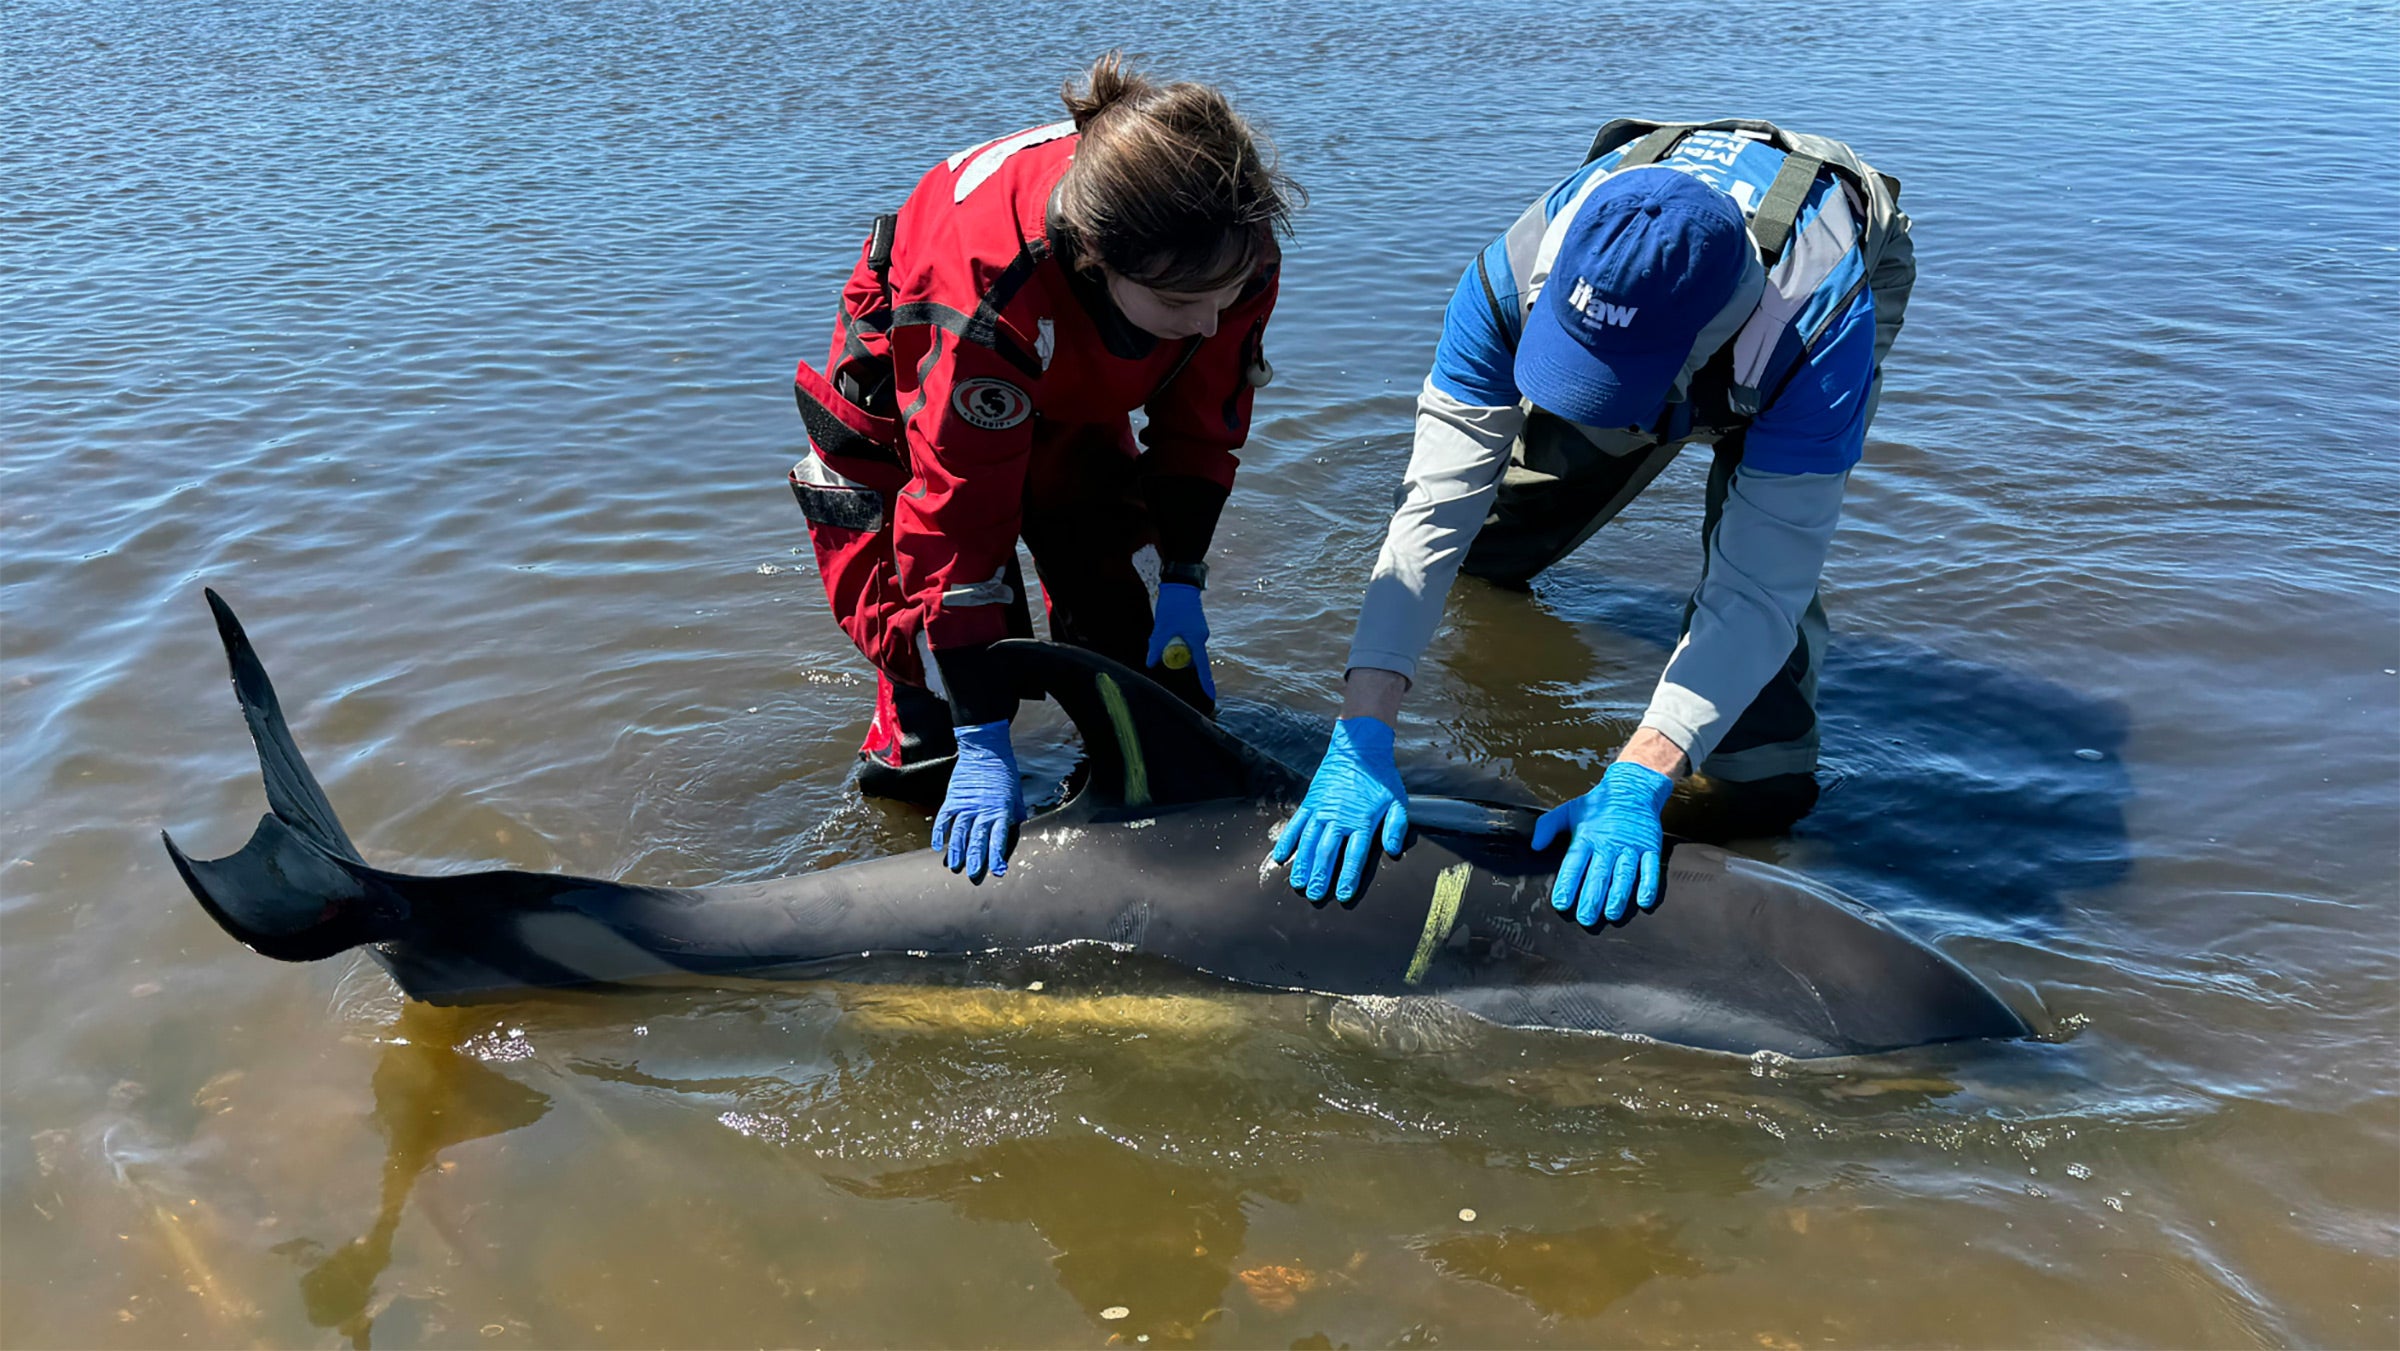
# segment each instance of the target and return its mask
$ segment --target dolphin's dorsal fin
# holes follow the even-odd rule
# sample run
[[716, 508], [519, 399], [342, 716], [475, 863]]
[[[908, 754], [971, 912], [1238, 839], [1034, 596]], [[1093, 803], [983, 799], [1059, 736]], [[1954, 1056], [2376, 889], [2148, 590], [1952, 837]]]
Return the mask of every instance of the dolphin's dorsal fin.
[[1084, 650], [1029, 639], [998, 642], [991, 651], [1009, 670], [1021, 697], [1049, 697], [1058, 703], [1078, 729], [1090, 761], [1090, 777], [1076, 801], [1095, 807], [1137, 808], [1246, 797], [1295, 804], [1307, 785], [1295, 772], [1223, 730], [1147, 676], [1109, 658]]

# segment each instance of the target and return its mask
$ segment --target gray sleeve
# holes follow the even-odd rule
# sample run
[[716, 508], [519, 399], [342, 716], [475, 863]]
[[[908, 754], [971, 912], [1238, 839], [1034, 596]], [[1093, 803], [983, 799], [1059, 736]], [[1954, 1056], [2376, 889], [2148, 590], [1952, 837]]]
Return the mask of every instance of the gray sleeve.
[[1372, 667], [1396, 672], [1414, 681], [1418, 658], [1440, 624], [1446, 597], [1466, 552], [1482, 526], [1524, 419], [1523, 406], [1483, 407], [1466, 404], [1436, 388], [1429, 380], [1419, 396], [1414, 444], [1403, 491], [1364, 597], [1347, 667]]
[[1696, 597], [1691, 623], [1664, 670], [1640, 726], [1657, 731], [1684, 751], [1696, 768], [1705, 761], [1729, 728], [1791, 655], [1800, 619], [1815, 592], [1840, 513], [1847, 474], [1772, 474], [1740, 467], [1734, 475]]

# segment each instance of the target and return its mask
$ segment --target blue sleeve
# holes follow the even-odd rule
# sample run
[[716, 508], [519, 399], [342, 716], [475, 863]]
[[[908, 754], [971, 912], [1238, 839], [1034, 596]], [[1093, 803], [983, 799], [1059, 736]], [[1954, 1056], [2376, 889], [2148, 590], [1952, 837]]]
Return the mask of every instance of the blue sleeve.
[[1849, 470], [1862, 457], [1874, 379], [1875, 312], [1871, 292], [1864, 287], [1765, 412], [1751, 425], [1744, 443], [1743, 466], [1762, 472], [1780, 474], [1837, 474]]
[[[1436, 388], [1465, 405], [1490, 408], [1515, 406], [1521, 399], [1514, 376], [1514, 344], [1500, 328], [1478, 267], [1470, 262], [1450, 300], [1429, 381]], [[1514, 304], [1514, 287], [1503, 252], [1494, 281], [1508, 289], [1501, 302]], [[1496, 240], [1485, 252], [1504, 249], [1504, 240]]]

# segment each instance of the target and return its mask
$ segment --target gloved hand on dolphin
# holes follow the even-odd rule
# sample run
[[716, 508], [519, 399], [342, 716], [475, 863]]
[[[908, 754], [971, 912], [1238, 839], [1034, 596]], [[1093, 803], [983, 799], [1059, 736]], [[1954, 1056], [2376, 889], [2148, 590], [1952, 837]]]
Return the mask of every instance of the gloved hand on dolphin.
[[[1289, 863], [1289, 885], [1312, 901], [1355, 899], [1372, 850], [1379, 844], [1392, 859], [1402, 856], [1408, 832], [1407, 794], [1397, 774], [1392, 726], [1378, 717], [1364, 716], [1340, 719], [1300, 808], [1283, 830], [1269, 857], [1277, 864]], [[1674, 785], [1668, 774], [1622, 758], [1586, 794], [1541, 815], [1530, 843], [1536, 852], [1548, 851], [1565, 835], [1565, 857], [1550, 890], [1551, 905], [1587, 927], [1624, 918], [1633, 904], [1649, 911], [1657, 906], [1664, 840], [1661, 813]]]
[[995, 878], [1007, 873], [1007, 857], [1027, 809], [1006, 719], [955, 729], [958, 757], [932, 830], [931, 845], [952, 872], [963, 872], [971, 880], [978, 880], [988, 871]]
[[1661, 812], [1675, 785], [1669, 775], [1622, 758], [1609, 766], [1599, 784], [1582, 796], [1545, 813], [1536, 824], [1531, 843], [1536, 853], [1548, 849], [1565, 829], [1569, 837], [1566, 855], [1549, 894], [1553, 908], [1563, 913], [1571, 911], [1584, 927], [1624, 919], [1632, 902], [1647, 912], [1658, 905], [1663, 842]]
[[1394, 753], [1395, 731], [1388, 721], [1369, 716], [1340, 719], [1300, 808], [1283, 830], [1270, 856], [1276, 864], [1290, 862], [1290, 885], [1313, 901], [1323, 901], [1339, 867], [1334, 897], [1345, 904], [1354, 899], [1378, 832], [1383, 850], [1394, 859], [1401, 855], [1408, 831], [1407, 794], [1398, 777]]

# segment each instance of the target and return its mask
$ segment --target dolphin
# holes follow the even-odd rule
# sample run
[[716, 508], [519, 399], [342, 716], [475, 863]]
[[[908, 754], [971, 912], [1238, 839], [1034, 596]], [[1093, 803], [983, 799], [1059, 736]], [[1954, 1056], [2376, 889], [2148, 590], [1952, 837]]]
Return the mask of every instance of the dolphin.
[[1096, 943], [1155, 958], [1240, 986], [1341, 996], [1422, 996], [1499, 1025], [1609, 1033], [1737, 1054], [1847, 1056], [1933, 1043], [2030, 1035], [2027, 1022], [1962, 967], [1866, 907], [1791, 872], [1689, 841], [1671, 847], [1658, 909], [1587, 929], [1547, 903], [1556, 865], [1530, 848], [1531, 807], [1412, 796], [1413, 841], [1399, 859], [1378, 857], [1356, 901], [1312, 903], [1292, 891], [1264, 855], [1306, 785], [1295, 771], [1242, 742], [1133, 669], [1087, 651], [1019, 639], [994, 648], [1024, 696], [1056, 699], [1082, 735], [1088, 776], [1066, 803], [1025, 823], [1005, 882], [970, 884], [924, 849], [772, 881], [680, 889], [508, 870], [413, 877], [366, 863], [295, 745], [266, 672], [229, 605], [207, 591], [260, 763], [270, 809], [239, 853], [202, 862], [164, 839], [174, 866], [204, 909], [231, 935], [268, 958], [311, 962], [364, 946], [412, 999], [450, 1004], [509, 997], [530, 989], [619, 984], [661, 976], [878, 979], [876, 970]]

